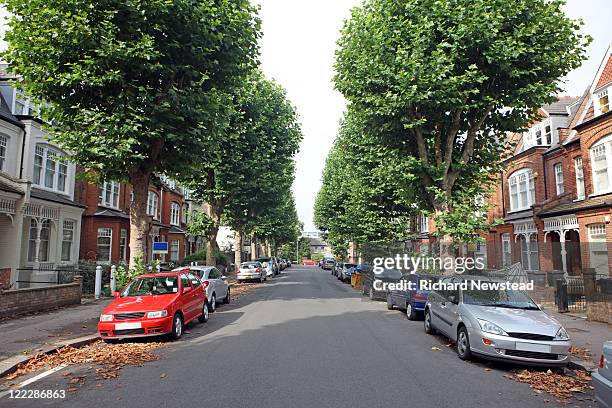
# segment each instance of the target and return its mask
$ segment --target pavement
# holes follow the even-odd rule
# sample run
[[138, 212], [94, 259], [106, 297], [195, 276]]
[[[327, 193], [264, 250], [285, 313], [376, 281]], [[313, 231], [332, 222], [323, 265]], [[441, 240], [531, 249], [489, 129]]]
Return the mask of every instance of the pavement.
[[[278, 277], [244, 295], [230, 305], [222, 305], [206, 324], [192, 324], [182, 339], [159, 349], [160, 359], [140, 367], [124, 367], [116, 380], [88, 380], [75, 392], [67, 392], [65, 399], [18, 399], [0, 398], [0, 407], [81, 407], [96, 401], [97, 406], [164, 407], [169, 405], [191, 407], [330, 407], [431, 406], [452, 408], [474, 406], [517, 407], [555, 407], [554, 397], [534, 393], [528, 385], [515, 382], [505, 377], [515, 366], [485, 362], [463, 362], [443, 337], [425, 335], [421, 321], [408, 321], [400, 311], [387, 311], [385, 302], [372, 302], [317, 267], [293, 266]], [[75, 366], [54, 372], [28, 385], [25, 389], [52, 390], [68, 390], [70, 377], [91, 374], [85, 366]], [[570, 406], [595, 406], [585, 395]]]

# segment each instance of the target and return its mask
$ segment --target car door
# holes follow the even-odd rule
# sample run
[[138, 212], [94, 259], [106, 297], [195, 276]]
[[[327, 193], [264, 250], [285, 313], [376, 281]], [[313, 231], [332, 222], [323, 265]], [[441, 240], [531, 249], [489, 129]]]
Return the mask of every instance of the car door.
[[442, 332], [446, 333], [446, 327], [448, 325], [444, 323], [442, 313], [442, 308], [447, 305], [441, 305], [446, 302], [446, 290], [444, 290], [444, 284], [451, 279], [447, 277], [440, 280], [440, 290], [437, 290], [430, 293], [429, 298], [431, 322], [436, 328]]
[[219, 270], [217, 270], [218, 278], [218, 288], [219, 288], [217, 292], [219, 298], [225, 298], [227, 295], [227, 293], [229, 285], [227, 279], [227, 277], [222, 274]]
[[[194, 308], [197, 301], [196, 292], [193, 287], [190, 280], [186, 274], [180, 274], [181, 286], [181, 290], [182, 308], [184, 316], [184, 322], [185, 324], [191, 321], [194, 317]], [[191, 292], [185, 293], [185, 288], [191, 288]]]
[[[441, 320], [443, 321], [442, 326], [449, 337], [454, 341], [456, 337], [456, 332], [459, 295], [459, 289], [450, 289], [446, 291], [445, 300], [441, 304]], [[455, 278], [450, 278], [450, 284], [457, 284], [460, 282]]]
[[194, 313], [196, 313], [196, 316], [199, 316], [202, 309], [203, 305], [206, 300], [206, 296], [203, 287], [202, 283], [198, 276], [192, 273], [188, 273], [187, 275], [191, 282], [194, 289], [196, 301], [194, 307]]
[[209, 281], [213, 288], [215, 294], [217, 302], [224, 297], [223, 291], [223, 287], [221, 279], [221, 275], [217, 268], [210, 268], [209, 277]]

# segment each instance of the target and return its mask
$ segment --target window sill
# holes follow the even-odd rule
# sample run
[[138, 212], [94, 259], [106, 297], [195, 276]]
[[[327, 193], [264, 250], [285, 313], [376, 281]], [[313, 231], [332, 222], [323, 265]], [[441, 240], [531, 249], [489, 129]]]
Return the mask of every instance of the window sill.
[[70, 194], [68, 192], [56, 189], [50, 188], [40, 185], [32, 183], [32, 186], [40, 190], [44, 191], [51, 192], [69, 197], [70, 197]]
[[612, 189], [608, 189], [608, 190], [596, 193], [591, 193], [593, 194], [588, 195], [588, 198], [591, 198], [605, 195], [610, 194], [612, 193]]
[[115, 206], [117, 207], [111, 205], [107, 205], [102, 203], [98, 203], [98, 206], [101, 207], [114, 210], [120, 210], [119, 206]]
[[518, 212], [528, 211], [532, 209], [532, 206], [527, 207], [518, 209], [511, 210], [507, 212], [507, 214], [520, 213]]

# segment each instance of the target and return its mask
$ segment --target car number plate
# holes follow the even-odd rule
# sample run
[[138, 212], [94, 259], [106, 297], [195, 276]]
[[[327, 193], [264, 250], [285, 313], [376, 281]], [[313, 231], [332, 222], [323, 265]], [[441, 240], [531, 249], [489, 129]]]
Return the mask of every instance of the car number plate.
[[550, 353], [551, 351], [551, 347], [547, 345], [528, 343], [516, 342], [515, 346], [516, 350], [526, 351], [537, 352], [546, 353]]
[[115, 330], [120, 330], [133, 329], [140, 328], [142, 327], [140, 322], [130, 322], [128, 323], [116, 323], [115, 326]]

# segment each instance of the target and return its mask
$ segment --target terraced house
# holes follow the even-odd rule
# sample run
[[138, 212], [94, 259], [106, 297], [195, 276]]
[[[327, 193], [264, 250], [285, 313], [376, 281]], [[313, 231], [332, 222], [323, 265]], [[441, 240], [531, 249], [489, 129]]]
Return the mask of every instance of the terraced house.
[[490, 218], [501, 218], [505, 223], [490, 231], [486, 239], [489, 267], [494, 268], [520, 261], [525, 270], [550, 272], [559, 271], [569, 275], [578, 275], [586, 268], [593, 268], [599, 277], [612, 276], [612, 249], [609, 244], [612, 239], [612, 117], [609, 98], [612, 94], [612, 64], [611, 47], [607, 51], [591, 84], [581, 97], [561, 97], [553, 104], [540, 108], [541, 120], [535, 122], [527, 132], [509, 136], [515, 147], [513, 156], [507, 160], [506, 171], [499, 175], [497, 190], [490, 198]]
[[3, 72], [0, 76], [0, 285], [4, 288], [16, 288], [57, 282], [56, 269], [72, 267], [77, 263], [79, 254], [81, 218], [84, 208], [74, 201], [74, 192], [76, 165], [62, 159], [67, 154], [52, 142], [37, 116], [37, 108], [10, 84], [17, 79]]

